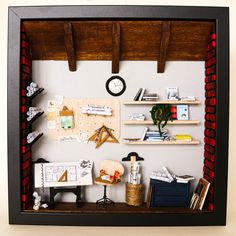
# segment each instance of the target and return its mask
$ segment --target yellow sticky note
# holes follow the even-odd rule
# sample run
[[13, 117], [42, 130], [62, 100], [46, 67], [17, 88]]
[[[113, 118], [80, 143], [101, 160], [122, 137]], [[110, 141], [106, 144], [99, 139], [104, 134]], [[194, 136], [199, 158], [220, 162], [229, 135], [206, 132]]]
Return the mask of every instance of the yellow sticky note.
[[48, 112], [47, 115], [47, 120], [49, 121], [57, 119], [56, 118], [56, 113], [54, 112]]

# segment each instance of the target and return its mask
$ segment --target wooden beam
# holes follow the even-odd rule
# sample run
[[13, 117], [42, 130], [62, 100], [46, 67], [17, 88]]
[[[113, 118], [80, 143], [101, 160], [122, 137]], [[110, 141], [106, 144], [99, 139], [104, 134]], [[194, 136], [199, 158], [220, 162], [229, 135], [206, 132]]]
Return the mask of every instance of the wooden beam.
[[74, 44], [73, 33], [72, 24], [70, 23], [64, 23], [64, 36], [66, 52], [67, 54], [67, 58], [70, 72], [71, 71], [76, 71], [76, 62], [75, 51]]
[[112, 73], [119, 73], [119, 69], [120, 51], [120, 24], [118, 22], [114, 22], [112, 26]]
[[[155, 61], [159, 60], [159, 54], [162, 31], [162, 25], [163, 21], [119, 21], [120, 25], [120, 60], [142, 60]], [[171, 61], [204, 61], [209, 38], [214, 22], [200, 21], [177, 21], [171, 20], [171, 32], [169, 45], [166, 60]], [[97, 22], [72, 20], [74, 44], [76, 60], [112, 60], [112, 25], [114, 21], [98, 21]], [[32, 52], [33, 60], [67, 60], [67, 54], [65, 49], [64, 30], [64, 21], [27, 21], [22, 22], [30, 40], [30, 44]], [[136, 39], [137, 43], [133, 43]], [[144, 38], [146, 40], [140, 40]]]
[[168, 48], [170, 35], [170, 25], [171, 25], [170, 21], [163, 21], [162, 26], [162, 31], [160, 47], [160, 52], [158, 62], [158, 73], [164, 73], [165, 68], [165, 64], [167, 55]]

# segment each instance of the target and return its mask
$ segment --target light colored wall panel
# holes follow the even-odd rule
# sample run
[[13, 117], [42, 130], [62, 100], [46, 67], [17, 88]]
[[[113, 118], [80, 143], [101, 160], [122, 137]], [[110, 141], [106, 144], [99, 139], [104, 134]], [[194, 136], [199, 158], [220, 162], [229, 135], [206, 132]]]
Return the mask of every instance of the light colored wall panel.
[[[194, 175], [197, 179], [202, 176], [203, 156], [204, 90], [204, 62], [168, 62], [164, 74], [156, 74], [156, 62], [140, 61], [122, 61], [119, 75], [125, 79], [127, 86], [125, 93], [119, 97], [121, 109], [121, 120], [127, 119], [128, 114], [134, 112], [142, 112], [150, 118], [149, 112], [152, 106], [148, 105], [123, 105], [122, 101], [128, 99], [133, 99], [139, 88], [147, 88], [148, 91], [158, 93], [161, 99], [166, 99], [166, 87], [170, 87], [175, 86], [179, 88], [180, 96], [193, 95], [202, 103], [199, 105], [193, 105], [189, 106], [190, 115], [191, 119], [200, 120], [200, 125], [190, 125], [168, 126], [170, 133], [189, 133], [195, 138], [201, 141], [201, 145], [176, 145], [172, 146], [160, 145], [145, 145], [133, 146], [122, 144], [122, 137], [141, 136], [145, 126], [129, 126], [121, 124], [121, 133], [120, 144], [105, 143], [99, 149], [95, 149], [95, 143], [84, 144], [73, 142], [62, 142], [53, 140], [47, 137], [47, 128], [46, 115], [40, 119], [35, 123], [35, 127], [45, 133], [44, 138], [34, 145], [34, 158], [43, 157], [50, 161], [74, 161], [84, 157], [94, 161], [94, 172], [96, 176], [99, 172], [99, 167], [101, 160], [106, 159], [120, 160], [132, 151], [138, 152], [145, 160], [142, 164], [142, 169], [143, 183], [148, 186], [150, 174], [154, 170], [161, 170], [161, 166], [167, 166], [173, 173], [180, 174], [189, 174]], [[35, 61], [33, 64], [33, 80], [45, 89], [45, 92], [38, 97], [34, 104], [46, 109], [48, 100], [53, 99], [55, 95], [62, 95], [68, 98], [113, 98], [106, 92], [105, 85], [106, 81], [111, 75], [111, 62], [107, 61], [82, 61], [78, 62], [78, 68], [76, 72], [69, 72], [67, 62], [59, 61]], [[108, 195], [117, 202], [124, 202], [125, 198], [125, 183], [109, 188], [108, 189]], [[87, 201], [95, 201], [102, 196], [102, 190], [101, 186], [90, 186], [85, 189]], [[74, 201], [73, 195], [68, 194], [63, 197], [65, 201]], [[126, 172], [128, 174], [129, 163], [125, 162]], [[123, 179], [127, 179], [127, 174], [125, 174]]]

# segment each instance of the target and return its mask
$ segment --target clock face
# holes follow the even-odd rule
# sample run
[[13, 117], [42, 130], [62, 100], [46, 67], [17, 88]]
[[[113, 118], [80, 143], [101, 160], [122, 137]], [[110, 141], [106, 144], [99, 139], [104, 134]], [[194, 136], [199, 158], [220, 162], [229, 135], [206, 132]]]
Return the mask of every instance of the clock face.
[[111, 78], [107, 80], [106, 84], [106, 88], [109, 94], [111, 94], [113, 96], [119, 96], [124, 93], [125, 89], [126, 89], [126, 85], [124, 80], [119, 76], [112, 76]]

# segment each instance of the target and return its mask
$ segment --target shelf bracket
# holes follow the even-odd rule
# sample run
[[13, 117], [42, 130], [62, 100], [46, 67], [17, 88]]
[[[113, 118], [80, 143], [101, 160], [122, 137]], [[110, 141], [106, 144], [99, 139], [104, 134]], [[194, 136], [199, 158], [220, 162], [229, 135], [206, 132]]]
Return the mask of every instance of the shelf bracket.
[[164, 73], [165, 69], [165, 65], [167, 54], [169, 42], [170, 36], [170, 30], [171, 22], [169, 21], [163, 21], [162, 26], [162, 32], [160, 46], [160, 52], [158, 62], [158, 73]]
[[120, 53], [120, 23], [116, 22], [115, 21], [112, 25], [112, 73], [119, 73], [119, 69]]
[[70, 72], [71, 71], [76, 71], [76, 65], [75, 50], [74, 46], [73, 31], [72, 24], [70, 23], [64, 23], [64, 36], [66, 52], [67, 54], [67, 58]]

